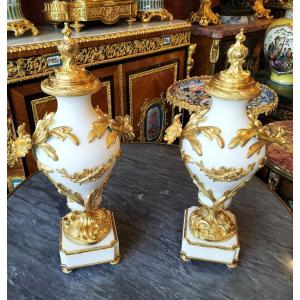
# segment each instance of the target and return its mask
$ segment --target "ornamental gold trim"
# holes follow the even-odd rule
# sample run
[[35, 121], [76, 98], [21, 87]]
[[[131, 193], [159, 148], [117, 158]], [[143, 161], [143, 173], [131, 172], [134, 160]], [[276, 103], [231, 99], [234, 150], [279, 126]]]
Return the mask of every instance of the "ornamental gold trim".
[[88, 21], [99, 20], [106, 24], [112, 24], [116, 23], [119, 19], [123, 18], [127, 18], [132, 21], [136, 15], [137, 7], [136, 2], [132, 0], [122, 1], [112, 1], [92, 0], [94, 1], [84, 0], [85, 1], [75, 0], [66, 2], [53, 0], [54, 1], [44, 3], [44, 11], [47, 21], [52, 23], [69, 22], [74, 22], [75, 30], [78, 25], [78, 21]]
[[[208, 248], [215, 248], [227, 251], [231, 251], [236, 249], [240, 247], [239, 239], [238, 235], [236, 236], [237, 240], [237, 244], [232, 246], [233, 247], [229, 247], [217, 245], [211, 245], [198, 242], [194, 242], [187, 238], [186, 231], [187, 233], [188, 217], [188, 209], [185, 209], [185, 213], [183, 229], [183, 235], [182, 239], [185, 239], [190, 245], [203, 247]], [[233, 215], [234, 221], [233, 221], [236, 225], [236, 232], [238, 231], [236, 219], [235, 215]]]
[[211, 141], [214, 139], [216, 140], [218, 145], [220, 148], [224, 148], [225, 143], [223, 138], [221, 134], [221, 129], [217, 127], [213, 126], [200, 126], [197, 124], [203, 122], [207, 119], [202, 116], [198, 114], [192, 114], [189, 121], [185, 127], [182, 131], [182, 138], [187, 140], [191, 145], [193, 150], [199, 155], [202, 156], [202, 146], [201, 142], [197, 139], [197, 136], [201, 133]]
[[203, 182], [201, 182], [197, 175], [193, 174], [189, 168], [187, 167], [190, 174], [194, 183], [199, 189], [199, 193], [208, 198], [213, 202], [212, 206], [210, 208], [202, 203], [202, 206], [197, 209], [193, 213], [190, 217], [189, 224], [191, 232], [195, 237], [203, 240], [212, 241], [224, 241], [229, 239], [236, 231], [236, 227], [229, 216], [228, 216], [224, 210], [224, 203], [228, 200], [235, 196], [238, 191], [250, 180], [248, 179], [237, 185], [234, 189], [223, 192], [223, 196], [218, 199], [215, 197], [212, 190], [206, 188]]
[[172, 144], [177, 138], [181, 136], [182, 130], [182, 124], [180, 119], [182, 114], [181, 113], [174, 116], [172, 124], [166, 129], [166, 133], [165, 134], [164, 139], [168, 144]]
[[92, 210], [83, 212], [79, 211], [73, 211], [68, 214], [62, 218], [62, 229], [66, 237], [73, 242], [77, 244], [84, 245], [92, 245], [97, 243], [104, 239], [108, 234], [112, 228], [112, 224], [110, 212], [101, 208], [97, 208]]
[[284, 148], [286, 143], [285, 140], [285, 132], [283, 127], [273, 128], [268, 127], [270, 126], [262, 126], [262, 123], [258, 120], [256, 115], [248, 115], [250, 122], [247, 128], [238, 130], [235, 135], [230, 142], [229, 147], [230, 149], [234, 148], [238, 146], [244, 147], [253, 137], [257, 139], [249, 148], [247, 154], [247, 158], [249, 158], [255, 154], [259, 154], [262, 148], [267, 145], [271, 143], [275, 143]]
[[196, 238], [209, 241], [223, 241], [227, 240], [233, 236], [236, 232], [236, 224], [232, 220], [227, 214], [224, 210], [214, 211], [208, 207], [202, 206], [192, 212], [189, 219], [189, 227], [191, 232]]
[[159, 9], [161, 10], [145, 11], [139, 11], [138, 13], [138, 17], [141, 23], [149, 23], [152, 19], [157, 17], [160, 18], [161, 21], [172, 21], [174, 16], [165, 9]]
[[248, 54], [248, 48], [244, 44], [246, 37], [244, 34], [244, 29], [242, 28], [239, 34], [236, 35], [236, 43], [231, 45], [227, 53], [227, 57], [229, 64], [229, 68], [214, 75], [210, 81], [206, 82], [204, 86], [204, 90], [211, 96], [223, 99], [234, 100], [251, 100], [259, 96], [260, 93], [259, 84], [251, 77], [250, 72], [243, 69], [243, 65]]
[[62, 227], [62, 220], [60, 223], [60, 233], [59, 250], [63, 252], [64, 254], [69, 255], [74, 255], [84, 253], [93, 252], [95, 251], [108, 249], [113, 247], [119, 242], [115, 224], [113, 212], [107, 210], [107, 212], [109, 212], [112, 224], [112, 228], [114, 236], [114, 240], [109, 244], [101, 246], [97, 246], [86, 249], [86, 248], [79, 250], [68, 251], [63, 248], [62, 243], [62, 236], [63, 232]]
[[190, 73], [194, 66], [194, 62], [193, 55], [194, 55], [196, 50], [197, 44], [190, 44], [188, 48], [188, 56], [187, 60], [186, 77], [189, 78], [190, 78]]
[[[37, 124], [40, 118], [38, 112], [38, 107], [36, 107], [40, 104], [46, 104], [53, 101], [56, 101], [56, 97], [52, 96], [45, 96], [47, 97], [38, 98], [31, 101], [31, 106], [35, 125]], [[105, 82], [101, 82], [101, 88], [105, 88], [106, 89], [107, 99], [107, 106], [108, 114], [111, 118], [112, 114], [112, 103], [111, 86], [111, 82], [109, 81], [103, 81]]]
[[[156, 37], [152, 37], [138, 40], [121, 42], [113, 44], [104, 44], [102, 43], [98, 46], [87, 47], [79, 49], [79, 53], [76, 57], [76, 63], [85, 67], [93, 66], [146, 55], [153, 54], [164, 51], [188, 46], [190, 43], [190, 32], [186, 32], [182, 33], [178, 33], [169, 35], [171, 40], [169, 45], [164, 45], [163, 36]], [[21, 58], [14, 60], [8, 60], [7, 65], [8, 83], [12, 83], [21, 81], [45, 76], [52, 73], [53, 69], [48, 67], [47, 59], [48, 54], [37, 56], [26, 58]]]
[[107, 129], [109, 129], [109, 133], [106, 138], [106, 148], [108, 148], [112, 145], [116, 143], [118, 136], [124, 136], [130, 139], [134, 137], [133, 129], [131, 123], [130, 117], [127, 115], [123, 117], [119, 116], [115, 117], [115, 119], [110, 119], [107, 114], [104, 114], [98, 106], [95, 110], [98, 116], [98, 120], [92, 123], [90, 132], [88, 134], [87, 138], [89, 143], [94, 141], [97, 138], [102, 138]]
[[210, 0], [202, 0], [200, 4], [200, 9], [196, 12], [192, 12], [190, 19], [191, 24], [192, 23], [197, 23], [201, 26], [207, 26], [211, 23], [215, 25], [220, 24], [220, 17], [218, 13], [213, 13], [212, 9], [211, 8], [212, 1]]
[[109, 178], [109, 176], [95, 189], [84, 199], [84, 198], [80, 193], [76, 192], [73, 191], [65, 186], [61, 183], [58, 183], [51, 179], [51, 177], [46, 174], [49, 179], [53, 185], [57, 188], [58, 191], [61, 195], [66, 196], [69, 201], [72, 201], [82, 206], [87, 210], [91, 210], [95, 208], [95, 203], [103, 191], [104, 188], [108, 182]]
[[[174, 84], [167, 89], [166, 96], [167, 102], [170, 103], [173, 107], [177, 107], [181, 110], [183, 109], [188, 110], [189, 114], [196, 113], [201, 115], [205, 115], [209, 110], [210, 109], [205, 106], [200, 104], [201, 105], [191, 104], [184, 100], [186, 99], [182, 99], [177, 96], [173, 95], [171, 91], [174, 86]], [[186, 79], [180, 80], [175, 82], [175, 86], [176, 85], [183, 82], [187, 82], [193, 80], [197, 80], [197, 79], [201, 80], [205, 82], [211, 79], [213, 77], [211, 76], [206, 75], [202, 75], [200, 76], [196, 76], [188, 78], [190, 79]]]
[[234, 167], [228, 168], [223, 166], [218, 168], [213, 168], [209, 169], [205, 167], [203, 161], [199, 161], [201, 162], [196, 162], [196, 164], [203, 173], [210, 179], [214, 181], [218, 181], [229, 182], [240, 180], [242, 178], [249, 175], [253, 170], [255, 166], [255, 163], [249, 164], [246, 169], [242, 168], [232, 168]]
[[87, 182], [91, 182], [96, 180], [100, 178], [101, 176], [105, 174], [105, 172], [109, 170], [116, 161], [116, 160], [120, 158], [121, 154], [121, 150], [117, 155], [113, 155], [109, 158], [108, 162], [97, 167], [93, 168], [87, 168], [79, 172], [76, 172], [72, 174], [70, 174], [64, 169], [59, 169], [55, 170], [63, 177], [66, 178], [75, 183], [79, 183], [80, 185]]
[[32, 34], [33, 35], [35, 36], [39, 34], [39, 30], [35, 27], [33, 23], [26, 19], [22, 19], [22, 20], [11, 22], [7, 22], [7, 31], [13, 31], [15, 36], [19, 36], [24, 34], [26, 31], [31, 30]]
[[[181, 24], [165, 25], [161, 25], [154, 28], [131, 30], [119, 33], [108, 34], [104, 34], [97, 36], [87, 36], [76, 38], [74, 38], [78, 44], [108, 41], [120, 39], [125, 39], [129, 37], [136, 37], [154, 33], [158, 33], [166, 31], [185, 30], [188, 38], [188, 45], [189, 42], [191, 26], [188, 22]], [[57, 47], [60, 41], [51, 41], [53, 42], [34, 43], [25, 45], [21, 45], [11, 46], [7, 47], [7, 53], [9, 54], [28, 51], [45, 49], [50, 48]]]
[[[38, 148], [44, 152], [45, 154], [53, 160], [56, 161], [58, 160], [58, 156], [55, 149], [49, 144], [47, 142], [49, 136], [52, 136], [64, 142], [68, 137], [72, 142], [74, 144], [78, 146], [80, 142], [77, 136], [72, 133], [72, 129], [67, 126], [61, 126], [50, 129], [51, 126], [55, 123], [54, 119], [55, 113], [51, 112], [53, 113], [45, 114], [44, 118], [38, 121], [36, 128], [31, 138], [32, 145], [34, 150]], [[22, 155], [22, 157], [24, 156], [26, 155]]]
[[264, 6], [264, 0], [254, 0], [254, 5], [253, 3], [252, 8], [255, 12], [255, 16], [256, 14], [257, 18], [262, 18], [271, 19], [274, 17], [270, 15], [271, 11], [270, 9], [266, 9]]

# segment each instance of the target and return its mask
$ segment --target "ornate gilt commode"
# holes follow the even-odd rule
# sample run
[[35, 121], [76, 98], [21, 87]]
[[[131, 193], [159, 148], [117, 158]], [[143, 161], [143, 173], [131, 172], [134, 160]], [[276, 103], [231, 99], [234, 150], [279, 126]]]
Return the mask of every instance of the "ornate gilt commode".
[[135, 0], [49, 0], [44, 3], [44, 11], [46, 18], [50, 23], [57, 24], [65, 21], [74, 22], [73, 26], [78, 33], [84, 25], [78, 22], [83, 21], [94, 21], [99, 20], [106, 24], [115, 24], [120, 18], [127, 19], [128, 23], [131, 24], [135, 21], [135, 17], [137, 14], [137, 5]]
[[[174, 20], [169, 22], [155, 22], [144, 24], [136, 22], [131, 26], [121, 23], [111, 27], [105, 27], [96, 24], [94, 28], [87, 28], [84, 32], [72, 34], [79, 47], [79, 52], [76, 58], [76, 62], [90, 70], [101, 81], [102, 89], [91, 97], [94, 109], [98, 106], [111, 117], [128, 114], [130, 116], [135, 135], [134, 141], [160, 142], [164, 128], [170, 124], [172, 117], [172, 108], [165, 102], [165, 92], [169, 86], [179, 79], [184, 79], [191, 68], [192, 47], [189, 52], [191, 29], [191, 25], [185, 21]], [[38, 121], [47, 112], [56, 112], [57, 104], [55, 97], [44, 94], [40, 87], [41, 81], [52, 72], [60, 63], [57, 47], [58, 42], [61, 38], [61, 34], [53, 30], [52, 26], [48, 25], [44, 27], [40, 26], [41, 31], [40, 35], [34, 38], [26, 36], [9, 38], [7, 51], [8, 91], [8, 103], [11, 109], [13, 124], [16, 128], [25, 121], [28, 132], [33, 133]], [[23, 160], [23, 173], [19, 167], [17, 174], [12, 168], [8, 170], [10, 181], [17, 177], [25, 177], [33, 173], [37, 170], [34, 158], [30, 155]]]

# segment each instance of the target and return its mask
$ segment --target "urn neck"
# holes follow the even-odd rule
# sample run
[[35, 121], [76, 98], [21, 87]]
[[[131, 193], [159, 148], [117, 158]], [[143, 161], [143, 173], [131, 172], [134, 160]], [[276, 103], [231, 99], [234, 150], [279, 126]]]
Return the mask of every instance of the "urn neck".
[[234, 121], [237, 117], [243, 116], [247, 116], [246, 110], [248, 102], [248, 100], [231, 100], [214, 97], [212, 97], [212, 104], [210, 109], [208, 113], [206, 115], [208, 119], [211, 115], [222, 116], [222, 119], [226, 118], [226, 119]]
[[56, 115], [55, 114], [55, 119], [60, 119], [60, 120], [64, 119], [67, 120], [69, 116], [72, 116], [72, 118], [77, 118], [79, 123], [80, 122], [85, 121], [83, 120], [83, 116], [85, 116], [93, 114], [93, 108], [91, 102], [91, 95], [85, 95], [83, 96], [78, 96], [74, 97], [66, 96], [60, 96], [56, 97], [57, 99], [57, 103], [58, 105]]

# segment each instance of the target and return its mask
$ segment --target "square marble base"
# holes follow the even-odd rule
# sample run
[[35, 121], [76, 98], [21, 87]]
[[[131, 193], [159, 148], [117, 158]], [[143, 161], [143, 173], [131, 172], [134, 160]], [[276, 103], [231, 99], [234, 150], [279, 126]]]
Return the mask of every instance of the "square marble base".
[[[199, 239], [193, 236], [190, 230], [188, 221], [192, 212], [199, 207], [194, 206], [185, 210], [184, 222], [183, 229], [182, 244], [180, 254], [181, 259], [185, 261], [189, 261], [191, 259], [209, 261], [213, 262], [226, 264], [228, 267], [233, 268], [237, 266], [238, 256], [240, 248], [237, 233], [229, 239], [225, 241], [219, 242], [212, 242]], [[226, 212], [232, 219], [235, 224], [236, 222], [236, 218], [231, 212], [227, 211]]]
[[61, 226], [60, 248], [61, 268], [64, 273], [69, 273], [74, 269], [105, 263], [117, 264], [120, 259], [119, 246], [119, 242], [117, 234], [116, 229], [113, 213], [110, 212], [111, 215], [112, 227], [109, 233], [103, 240], [96, 244], [92, 245], [81, 245], [74, 243], [68, 239], [64, 234]]

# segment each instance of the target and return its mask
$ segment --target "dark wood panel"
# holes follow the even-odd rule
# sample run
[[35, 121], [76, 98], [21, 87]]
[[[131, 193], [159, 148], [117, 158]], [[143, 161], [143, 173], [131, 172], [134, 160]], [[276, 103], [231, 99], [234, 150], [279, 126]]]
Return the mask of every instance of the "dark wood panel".
[[[196, 51], [194, 55], [195, 64], [191, 74], [193, 76], [206, 74], [209, 75], [224, 70], [227, 66], [227, 51], [231, 45], [235, 42], [235, 35], [221, 39], [219, 46], [219, 57], [218, 61], [215, 65], [210, 62], [210, 53], [213, 40], [211, 37], [199, 36], [192, 35], [191, 42], [197, 44]], [[252, 32], [246, 34], [247, 40], [246, 38], [245, 44], [249, 51], [245, 67], [251, 70], [252, 74], [260, 70], [260, 62], [262, 58], [261, 54], [263, 45], [265, 31], [263, 30], [261, 31]]]
[[[186, 53], [184, 49], [153, 57], [146, 58], [138, 61], [128, 63], [123, 65], [124, 82], [125, 86], [126, 94], [124, 101], [125, 112], [132, 117], [134, 132], [136, 136], [135, 140], [140, 140], [140, 131], [139, 122], [141, 121], [142, 109], [146, 103], [165, 95], [167, 88], [177, 80], [179, 79], [183, 79], [185, 74], [185, 59]], [[171, 116], [171, 107], [167, 105], [166, 106], [167, 121], [170, 122]]]

